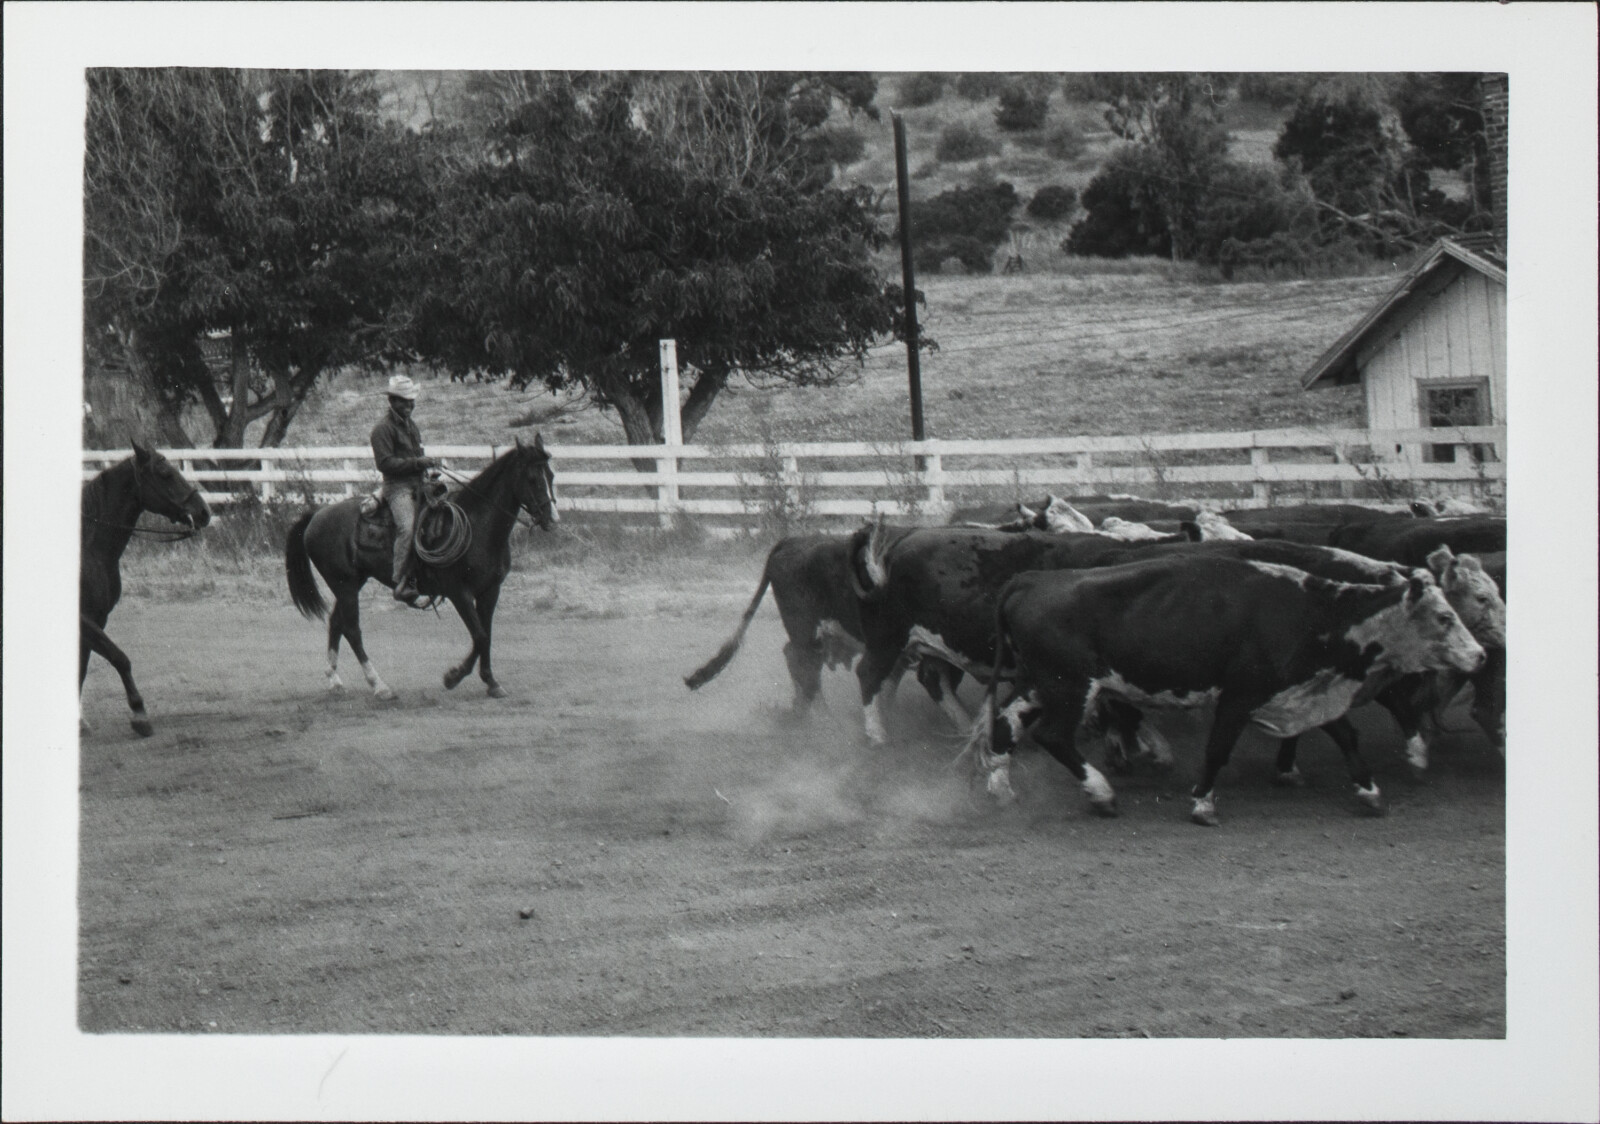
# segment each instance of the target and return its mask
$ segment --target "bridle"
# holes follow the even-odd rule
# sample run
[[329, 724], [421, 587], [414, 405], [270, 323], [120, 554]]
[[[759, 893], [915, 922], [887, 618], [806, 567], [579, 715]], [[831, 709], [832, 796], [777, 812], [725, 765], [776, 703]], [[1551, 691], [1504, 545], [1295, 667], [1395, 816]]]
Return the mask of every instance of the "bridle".
[[[88, 520], [96, 524], [116, 530], [123, 530], [156, 538], [162, 541], [175, 542], [193, 537], [198, 531], [192, 524], [185, 528], [171, 528], [147, 527], [136, 524], [127, 525], [113, 522], [96, 515], [89, 515]], [[131, 459], [134, 488], [141, 512], [148, 511], [159, 515], [164, 514], [147, 505], [144, 493], [145, 482], [141, 476], [137, 456]], [[191, 483], [188, 492], [177, 502], [180, 509], [201, 491]]]
[[[528, 510], [530, 516], [537, 521], [537, 515], [520, 502], [513, 509], [507, 510], [482, 491], [473, 486], [472, 479], [454, 470], [439, 468], [438, 472], [452, 480], [464, 491], [471, 493], [492, 509], [508, 516], [519, 523], [522, 510]], [[547, 514], [556, 507], [550, 471], [547, 460], [545, 465]]]

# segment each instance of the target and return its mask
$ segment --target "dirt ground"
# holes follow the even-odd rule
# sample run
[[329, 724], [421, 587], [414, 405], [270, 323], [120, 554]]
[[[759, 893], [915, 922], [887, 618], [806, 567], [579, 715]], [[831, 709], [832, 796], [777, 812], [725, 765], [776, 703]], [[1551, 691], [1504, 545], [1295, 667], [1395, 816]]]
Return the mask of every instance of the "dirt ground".
[[1274, 787], [1270, 741], [1249, 733], [1218, 787], [1222, 827], [1203, 830], [1186, 819], [1202, 727], [1188, 717], [1161, 720], [1181, 760], [1176, 775], [1116, 777], [1123, 815], [1095, 818], [1062, 767], [1034, 751], [1013, 772], [1021, 803], [1000, 810], [951, 765], [961, 739], [912, 682], [898, 695], [893, 746], [872, 752], [861, 737], [853, 678], [834, 671], [825, 681], [826, 710], [793, 723], [776, 609], [764, 605], [738, 659], [715, 681], [692, 695], [680, 680], [724, 639], [754, 585], [753, 567], [731, 566], [717, 594], [684, 600], [670, 587], [636, 590], [625, 612], [575, 610], [513, 574], [496, 624], [496, 672], [512, 697], [491, 701], [475, 677], [447, 693], [439, 677], [467, 648], [458, 620], [391, 609], [384, 590], [365, 595], [367, 646], [399, 700], [375, 701], [347, 651], [342, 696], [323, 690], [323, 628], [264, 598], [130, 599], [113, 615], [110, 632], [131, 654], [157, 730], [150, 740], [132, 734], [116, 675], [97, 661], [83, 695], [79, 978], [79, 1025], [87, 1031], [866, 1037], [1504, 1037], [1505, 1001], [1504, 766], [1457, 706], [1425, 784], [1406, 777], [1392, 720], [1370, 707], [1357, 718], [1390, 813], [1380, 819], [1355, 815], [1338, 752], [1318, 733], [1301, 747], [1307, 789]]

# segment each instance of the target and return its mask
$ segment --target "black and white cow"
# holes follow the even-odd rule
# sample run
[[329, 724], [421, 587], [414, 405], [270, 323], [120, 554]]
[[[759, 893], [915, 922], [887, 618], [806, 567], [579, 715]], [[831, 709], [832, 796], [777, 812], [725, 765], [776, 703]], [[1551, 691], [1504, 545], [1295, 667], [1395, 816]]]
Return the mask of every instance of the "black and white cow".
[[1425, 570], [1398, 586], [1330, 582], [1293, 567], [1210, 555], [1153, 558], [1105, 568], [1024, 573], [1009, 581], [998, 597], [994, 628], [996, 669], [1010, 668], [1017, 695], [1002, 712], [996, 708], [996, 677], [992, 679], [969, 743], [994, 795], [1010, 799], [1010, 751], [1026, 730], [1079, 780], [1093, 809], [1114, 815], [1116, 798], [1106, 778], [1081, 758], [1074, 743], [1079, 722], [1101, 694], [1139, 706], [1216, 706], [1191, 816], [1196, 823], [1216, 825], [1214, 784], [1241, 732], [1252, 722], [1276, 737], [1290, 737], [1318, 725], [1327, 730], [1343, 750], [1359, 799], [1374, 806], [1380, 794], [1345, 725], [1335, 720], [1401, 674], [1449, 669], [1472, 673], [1486, 657]]
[[1448, 545], [1456, 554], [1469, 553], [1503, 552], [1506, 548], [1506, 519], [1488, 516], [1417, 518], [1400, 517], [1337, 528], [1329, 537], [1328, 544], [1375, 558], [1417, 567], [1425, 566], [1428, 555], [1442, 545]]
[[[923, 528], [895, 533], [875, 523], [854, 533], [850, 553], [851, 579], [858, 596], [865, 651], [856, 668], [868, 740], [878, 745], [887, 739], [881, 711], [882, 691], [906, 665], [907, 655], [936, 657], [924, 662], [923, 669], [955, 667], [984, 679], [993, 661], [993, 615], [996, 596], [1011, 576], [1028, 570], [1099, 565], [1103, 559], [1159, 544], [1125, 542], [1097, 534], [1007, 533], [960, 527]], [[953, 680], [939, 681], [919, 670], [919, 678], [953, 721], [964, 727], [971, 718], [955, 697]], [[1191, 541], [1187, 536], [1168, 536], [1164, 542]]]
[[1305, 504], [1252, 509], [1240, 509], [1223, 512], [1230, 524], [1257, 539], [1279, 539], [1316, 545], [1329, 545], [1332, 533], [1346, 526], [1398, 519], [1412, 521], [1411, 513], [1352, 504]]

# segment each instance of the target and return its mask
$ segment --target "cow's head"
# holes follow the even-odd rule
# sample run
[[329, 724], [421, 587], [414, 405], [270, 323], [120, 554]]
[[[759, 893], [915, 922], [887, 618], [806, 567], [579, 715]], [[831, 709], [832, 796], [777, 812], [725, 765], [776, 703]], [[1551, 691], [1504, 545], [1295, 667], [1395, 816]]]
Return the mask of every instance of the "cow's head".
[[1506, 607], [1493, 580], [1474, 555], [1455, 556], [1448, 545], [1442, 545], [1427, 556], [1427, 562], [1447, 600], [1470, 633], [1485, 647], [1506, 647]]
[[1040, 510], [1036, 511], [1019, 502], [1017, 506], [1020, 515], [1032, 527], [1052, 534], [1071, 533], [1092, 533], [1094, 529], [1093, 523], [1084, 515], [1063, 499], [1052, 494], [1048, 498], [1047, 504]]
[[1362, 644], [1377, 643], [1382, 649], [1379, 662], [1399, 673], [1418, 673], [1439, 670], [1454, 670], [1466, 673], [1476, 672], [1487, 659], [1484, 650], [1467, 629], [1427, 570], [1415, 570], [1409, 580], [1399, 603], [1374, 615], [1351, 632], [1351, 638]]
[[1201, 541], [1251, 540], [1251, 536], [1237, 529], [1223, 516], [1210, 511], [1202, 510], [1197, 513], [1194, 522], [1199, 529]]

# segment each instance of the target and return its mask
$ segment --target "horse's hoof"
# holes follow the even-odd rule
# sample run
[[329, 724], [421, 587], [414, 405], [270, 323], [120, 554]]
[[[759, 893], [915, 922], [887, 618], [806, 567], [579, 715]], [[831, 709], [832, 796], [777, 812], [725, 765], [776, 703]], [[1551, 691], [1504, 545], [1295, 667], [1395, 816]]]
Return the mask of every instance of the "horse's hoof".
[[1277, 773], [1274, 779], [1275, 784], [1282, 787], [1301, 789], [1306, 787], [1305, 777], [1297, 770]]
[[453, 671], [447, 671], [443, 676], [442, 682], [444, 687], [448, 690], [453, 690], [461, 681], [462, 675]]
[[487, 693], [490, 698], [498, 699], [508, 697], [504, 688], [497, 684], [493, 684], [488, 687]]
[[147, 719], [131, 719], [131, 725], [134, 731], [141, 737], [149, 737], [153, 735], [153, 727]]

